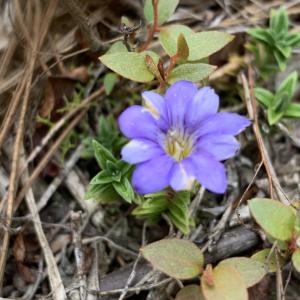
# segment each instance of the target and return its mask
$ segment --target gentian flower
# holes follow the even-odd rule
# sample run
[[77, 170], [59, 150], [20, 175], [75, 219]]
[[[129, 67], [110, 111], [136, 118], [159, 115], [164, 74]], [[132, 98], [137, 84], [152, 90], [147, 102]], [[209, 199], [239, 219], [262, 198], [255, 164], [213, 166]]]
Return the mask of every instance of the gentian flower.
[[137, 165], [132, 176], [132, 184], [137, 193], [143, 194], [158, 192], [170, 185], [175, 191], [190, 190], [195, 180], [199, 181], [206, 189], [216, 193], [224, 193], [227, 187], [225, 167], [221, 162], [234, 156], [239, 148], [239, 143], [234, 137], [250, 124], [248, 119], [235, 113], [223, 112], [218, 113], [219, 98], [212, 88], [206, 87], [198, 89], [191, 81], [178, 81], [168, 88], [164, 96], [151, 91], [141, 93], [144, 101], [143, 106], [135, 105], [126, 109], [119, 117], [119, 125], [123, 134], [131, 140], [122, 150], [122, 159], [128, 163]]

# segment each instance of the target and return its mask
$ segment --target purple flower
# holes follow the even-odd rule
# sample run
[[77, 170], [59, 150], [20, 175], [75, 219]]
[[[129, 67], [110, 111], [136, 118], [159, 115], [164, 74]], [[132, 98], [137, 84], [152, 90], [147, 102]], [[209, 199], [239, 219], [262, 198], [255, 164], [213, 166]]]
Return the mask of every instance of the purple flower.
[[224, 165], [220, 161], [233, 157], [239, 148], [239, 144], [234, 137], [250, 124], [249, 120], [244, 117], [234, 113], [224, 112], [218, 113], [219, 97], [211, 87], [203, 87], [198, 90], [194, 84], [188, 81], [176, 81], [166, 92], [165, 96], [149, 91], [142, 93], [144, 101], [143, 106], [135, 105], [125, 110], [119, 118], [119, 125], [124, 135], [131, 140], [122, 150], [122, 159], [128, 163], [137, 165], [132, 177], [132, 183], [135, 190], [141, 194], [153, 193], [170, 186], [176, 191], [183, 190], [190, 190], [195, 180], [199, 181], [206, 189], [216, 193], [224, 193], [227, 185]]

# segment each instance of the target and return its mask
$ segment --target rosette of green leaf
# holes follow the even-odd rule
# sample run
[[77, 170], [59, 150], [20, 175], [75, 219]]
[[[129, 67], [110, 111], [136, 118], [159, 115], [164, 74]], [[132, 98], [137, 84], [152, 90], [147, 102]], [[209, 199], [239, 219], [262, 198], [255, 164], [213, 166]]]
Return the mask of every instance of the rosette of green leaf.
[[267, 273], [264, 263], [260, 262], [260, 261], [245, 257], [232, 257], [221, 261], [219, 265], [225, 265], [233, 268], [238, 271], [247, 287], [248, 288], [260, 282]]
[[279, 241], [279, 242], [290, 241], [293, 235], [296, 217], [296, 212], [294, 208], [290, 206], [287, 206], [277, 201], [271, 199], [263, 198], [254, 198], [248, 202], [249, 208], [252, 215], [256, 221], [265, 232], [272, 238]]
[[166, 214], [174, 225], [184, 234], [188, 234], [190, 230], [190, 223], [188, 207], [190, 202], [190, 193], [186, 191], [177, 192], [175, 193], [168, 190], [163, 191], [158, 193], [149, 194], [145, 195], [145, 199], [133, 212], [134, 215], [147, 218], [151, 220], [156, 220], [162, 213]]
[[202, 293], [199, 285], [192, 284], [184, 287], [177, 293], [175, 300], [205, 300], [205, 299]]
[[189, 51], [188, 61], [197, 61], [207, 57], [221, 49], [234, 39], [233, 35], [224, 32], [212, 31], [194, 33], [190, 28], [182, 25], [171, 25], [166, 27], [161, 28], [159, 36], [159, 40], [162, 46], [166, 52], [169, 56], [173, 56], [177, 53], [178, 45], [178, 38], [181, 33], [185, 38]]
[[[105, 116], [101, 115], [99, 118], [95, 136], [94, 139], [102, 145], [107, 149], [114, 154], [118, 154], [126, 142], [126, 139], [121, 135], [116, 122], [115, 118], [111, 115]], [[92, 158], [94, 154], [93, 143], [93, 138], [89, 137], [83, 141], [85, 147], [81, 154], [82, 158], [87, 159]]]
[[275, 94], [261, 87], [255, 88], [255, 94], [256, 98], [263, 106], [267, 108], [267, 116], [269, 124], [273, 125], [280, 121], [283, 118], [300, 118], [300, 104], [296, 103], [290, 103], [293, 97], [296, 89], [298, 79], [298, 75], [296, 71], [288, 75], [283, 81], [280, 85]]
[[[271, 11], [269, 28], [263, 28], [259, 27], [248, 30], [248, 32], [256, 42], [262, 43], [266, 48], [266, 54], [271, 53], [274, 59], [281, 70], [285, 69], [287, 62], [291, 55], [293, 49], [300, 45], [300, 33], [289, 32], [289, 20], [287, 12], [284, 8], [279, 8], [281, 9]], [[268, 63], [266, 59], [264, 63]]]
[[[277, 266], [276, 259], [275, 250], [272, 251], [272, 249], [265, 249], [261, 250], [252, 255], [251, 259], [258, 261], [264, 264], [265, 270], [268, 272], [273, 273], [271, 272], [276, 272]], [[280, 267], [284, 265], [285, 261], [285, 259], [281, 256], [279, 256], [279, 263]]]
[[106, 53], [99, 58], [102, 63], [107, 67], [115, 72], [120, 75], [131, 80], [139, 82], [148, 82], [154, 80], [154, 75], [149, 69], [146, 62], [145, 58], [147, 55], [151, 57], [153, 61], [157, 64], [159, 60], [159, 56], [155, 52], [149, 51], [145, 51], [140, 53], [132, 52], [127, 52], [124, 51], [120, 52]]
[[205, 300], [218, 300], [220, 299], [225, 300], [247, 300], [248, 296], [247, 287], [242, 277], [238, 271], [234, 267], [223, 264], [219, 264], [209, 273], [205, 270], [201, 279], [201, 287]]
[[[159, 0], [157, 9], [158, 11], [158, 25], [160, 25], [167, 21], [173, 14], [175, 11], [179, 3], [179, 0]], [[153, 9], [152, 0], [146, 0], [144, 6], [144, 16], [148, 23], [153, 23], [154, 17]]]
[[93, 178], [89, 184], [87, 193], [86, 194], [86, 198], [88, 199], [92, 198], [101, 202], [106, 203], [120, 199], [121, 196], [125, 201], [130, 202], [134, 199], [134, 193], [133, 189], [129, 180], [131, 173], [132, 166], [128, 164], [121, 160], [117, 160], [110, 151], [106, 149], [103, 145], [94, 140], [93, 145], [96, 159], [99, 165], [102, 170]]
[[153, 266], [155, 268], [174, 278], [181, 279], [188, 279], [193, 278], [201, 274], [204, 261], [204, 258], [202, 252], [196, 245], [189, 241], [175, 238], [173, 239], [166, 239], [155, 242], [141, 248], [141, 253]]

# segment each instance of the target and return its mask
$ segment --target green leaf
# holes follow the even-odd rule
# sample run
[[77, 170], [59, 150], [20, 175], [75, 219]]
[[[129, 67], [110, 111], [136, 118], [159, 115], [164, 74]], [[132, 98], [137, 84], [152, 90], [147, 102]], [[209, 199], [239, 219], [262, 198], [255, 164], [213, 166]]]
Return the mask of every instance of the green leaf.
[[113, 182], [112, 184], [117, 193], [126, 201], [130, 203], [133, 201], [134, 197], [134, 192], [132, 187], [131, 184], [127, 178], [123, 178], [120, 182]]
[[[167, 21], [173, 14], [175, 11], [179, 3], [179, 0], [158, 0], [158, 25], [160, 25]], [[152, 0], [147, 0], [145, 1], [144, 10], [144, 14], [146, 19], [148, 23], [153, 23], [153, 11]]]
[[230, 34], [224, 32], [212, 31], [203, 32], [195, 33], [186, 36], [187, 43], [189, 48], [189, 56], [188, 61], [195, 61], [207, 57], [221, 49], [233, 40], [234, 36]]
[[267, 274], [264, 263], [245, 257], [231, 257], [233, 258], [226, 259], [220, 262], [220, 265], [225, 265], [233, 268], [238, 271], [247, 287], [248, 288], [256, 284], [261, 281], [263, 277]]
[[171, 25], [166, 27], [162, 27], [160, 30], [159, 36], [159, 40], [162, 46], [166, 53], [170, 56], [174, 56], [177, 52], [178, 47], [177, 46], [179, 36], [180, 36], [182, 33], [185, 38], [186, 39], [188, 35], [193, 34], [193, 30], [186, 26], [178, 24], [174, 24], [176, 25]]
[[106, 55], [108, 54], [121, 53], [128, 52], [128, 51], [126, 47], [123, 42], [119, 41], [118, 41], [114, 43], [106, 53]]
[[99, 202], [104, 204], [106, 203], [110, 203], [120, 199], [119, 193], [118, 195], [110, 183], [109, 184], [97, 185], [89, 185], [87, 191], [85, 195], [85, 199], [92, 199], [92, 198]]
[[204, 296], [206, 300], [248, 300], [248, 294], [246, 285], [243, 280], [241, 276], [235, 268], [220, 264], [212, 270], [212, 282], [210, 283], [205, 280], [204, 276], [202, 276], [201, 283], [202, 291]]
[[283, 115], [287, 108], [289, 104], [290, 100], [290, 98], [287, 92], [283, 91], [285, 92], [280, 92], [276, 93], [276, 94], [273, 101], [271, 108], [275, 111], [282, 114]]
[[167, 214], [172, 222], [180, 231], [186, 235], [189, 233], [190, 229], [189, 211], [190, 193], [186, 191], [182, 191], [180, 192], [176, 192], [173, 198], [169, 201], [168, 210]]
[[261, 226], [264, 231], [272, 237], [280, 241], [286, 241], [291, 239], [293, 232], [295, 222], [296, 214], [295, 210], [290, 206], [286, 206], [279, 202], [271, 199], [263, 198], [254, 198], [248, 202], [251, 213], [255, 219], [257, 223]]
[[271, 126], [275, 124], [280, 121], [280, 120], [283, 116], [284, 115], [284, 111], [282, 112], [277, 112], [275, 109], [271, 108], [269, 110], [268, 108], [267, 115], [268, 121]]
[[271, 33], [268, 29], [264, 29], [259, 27], [255, 28], [252, 28], [247, 31], [249, 35], [261, 42], [265, 43], [269, 45], [273, 45], [275, 42], [273, 37]]
[[280, 85], [278, 89], [277, 93], [287, 93], [290, 100], [292, 98], [295, 92], [297, 84], [298, 78], [298, 76], [297, 71], [294, 71], [285, 78]]
[[166, 211], [168, 207], [168, 202], [166, 198], [165, 197], [161, 199], [154, 199], [152, 198], [148, 199], [139, 206], [133, 210], [132, 214], [138, 216], [157, 215], [159, 215]]
[[177, 45], [177, 53], [176, 53], [179, 59], [183, 60], [187, 60], [189, 55], [189, 48], [186, 40], [183, 34], [182, 33], [178, 36]]
[[288, 15], [285, 9], [283, 8], [281, 8], [276, 10], [272, 9], [271, 11], [270, 22], [270, 28], [275, 34], [282, 33], [281, 36], [282, 36], [286, 33], [287, 33], [289, 25], [289, 20]]
[[179, 80], [188, 80], [194, 82], [198, 82], [208, 77], [216, 68], [217, 67], [208, 64], [196, 63], [194, 64], [182, 64], [174, 68], [174, 69], [166, 80], [171, 84]]
[[188, 285], [184, 287], [180, 290], [176, 296], [175, 300], [205, 300], [205, 299], [202, 293], [199, 285], [191, 284], [193, 285]]
[[110, 151], [108, 150], [98, 142], [95, 140], [93, 140], [93, 146], [96, 159], [99, 165], [102, 169], [105, 169], [106, 167], [107, 161], [116, 162], [116, 159]]
[[290, 32], [286, 34], [285, 41], [287, 44], [289, 46], [293, 48], [298, 47], [300, 46], [300, 33], [299, 33]]
[[101, 184], [109, 183], [113, 181], [111, 174], [111, 173], [106, 170], [103, 170], [100, 172], [95, 176], [93, 178], [90, 183], [90, 185]]
[[[252, 255], [251, 259], [258, 261], [264, 264], [266, 271], [271, 273], [276, 272], [277, 266], [276, 261], [276, 257], [274, 249], [273, 252], [270, 254], [271, 249], [264, 249], [260, 251], [259, 251], [253, 255]], [[284, 261], [280, 256], [279, 258], [279, 262], [280, 266], [283, 266], [284, 265]]]
[[271, 107], [272, 101], [273, 103], [274, 96], [271, 92], [263, 88], [258, 87], [254, 89], [256, 99], [267, 108]]
[[153, 80], [154, 76], [148, 69], [145, 59], [145, 55], [150, 55], [155, 62], [157, 63], [159, 59], [158, 55], [155, 53], [150, 51], [146, 51], [141, 53], [129, 52], [125, 52], [109, 54], [106, 54], [100, 57], [101, 62], [106, 66], [115, 72], [124, 77], [138, 82], [148, 82]]
[[142, 255], [149, 261], [150, 261], [153, 267], [161, 271], [174, 278], [181, 279], [187, 279], [195, 277], [199, 275], [202, 271], [203, 259], [204, 261], [203, 255], [201, 251], [196, 245], [191, 242], [187, 240], [175, 239], [165, 239], [148, 245], [142, 248], [141, 251]]
[[282, 52], [280, 52], [275, 49], [274, 49], [273, 53], [276, 61], [278, 65], [280, 70], [283, 71], [284, 71], [286, 67], [287, 59], [280, 53]]
[[109, 95], [112, 91], [115, 85], [118, 81], [119, 80], [117, 75], [114, 73], [108, 72], [110, 73], [106, 73], [103, 80], [103, 83], [106, 95]]
[[295, 118], [300, 118], [300, 104], [298, 103], [290, 103], [287, 108], [284, 114], [284, 117]]
[[277, 43], [275, 46], [278, 52], [286, 59], [288, 59], [291, 55], [292, 50], [291, 47], [286, 47], [282, 46]]
[[300, 249], [297, 249], [292, 255], [292, 261], [295, 268], [299, 273], [300, 271]]

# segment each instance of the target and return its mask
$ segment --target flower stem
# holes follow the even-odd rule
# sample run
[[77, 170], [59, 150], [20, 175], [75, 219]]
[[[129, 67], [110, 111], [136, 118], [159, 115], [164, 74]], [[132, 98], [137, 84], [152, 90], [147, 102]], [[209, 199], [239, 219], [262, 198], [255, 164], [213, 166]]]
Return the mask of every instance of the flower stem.
[[175, 55], [170, 57], [170, 63], [168, 68], [165, 73], [165, 78], [167, 78], [172, 71], [176, 64], [178, 57], [176, 53]]
[[140, 52], [145, 50], [148, 48], [154, 37], [154, 34], [159, 31], [158, 22], [158, 0], [152, 0], [153, 12], [153, 25], [150, 30], [149, 30], [147, 39], [145, 43], [141, 46], [139, 50]]

